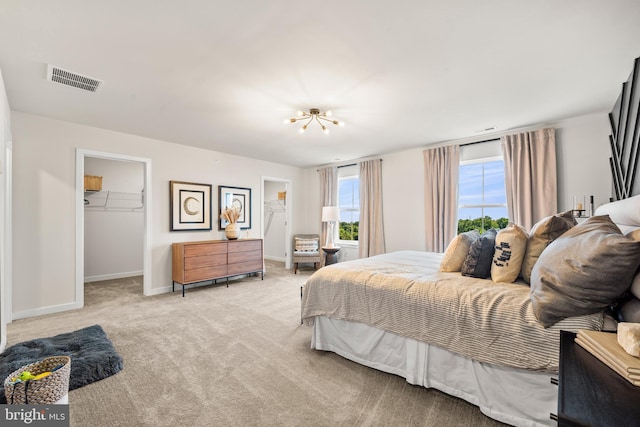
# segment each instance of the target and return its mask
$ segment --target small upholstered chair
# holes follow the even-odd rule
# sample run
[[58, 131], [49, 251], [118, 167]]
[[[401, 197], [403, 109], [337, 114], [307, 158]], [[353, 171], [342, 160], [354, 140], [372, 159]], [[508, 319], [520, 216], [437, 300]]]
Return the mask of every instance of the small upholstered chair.
[[294, 274], [297, 274], [298, 264], [301, 263], [314, 263], [314, 269], [317, 269], [322, 259], [319, 244], [319, 235], [315, 234], [297, 234], [293, 236], [293, 244], [292, 249], [293, 256]]

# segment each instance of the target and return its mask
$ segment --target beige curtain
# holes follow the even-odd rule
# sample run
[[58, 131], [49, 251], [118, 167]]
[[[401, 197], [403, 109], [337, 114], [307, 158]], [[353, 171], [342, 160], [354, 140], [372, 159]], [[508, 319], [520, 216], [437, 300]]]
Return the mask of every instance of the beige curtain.
[[[333, 166], [319, 169], [320, 183], [320, 192], [321, 202], [320, 214], [321, 216], [322, 207], [327, 206], [337, 206], [338, 200], [338, 178], [337, 167]], [[325, 246], [327, 235], [329, 228], [329, 224], [321, 221], [321, 237], [320, 246]], [[339, 227], [339, 223], [338, 226], [333, 228], [335, 232]], [[325, 257], [323, 256], [322, 264], [324, 264]]]
[[548, 128], [539, 130], [511, 135], [503, 136], [501, 141], [504, 157], [508, 215], [510, 220], [530, 230], [534, 224], [544, 217], [557, 213], [557, 181], [556, 160], [555, 129]]
[[424, 151], [425, 177], [425, 216], [426, 250], [432, 252], [444, 252], [448, 244], [457, 235], [457, 212], [458, 208], [457, 193], [460, 150], [457, 144]]
[[363, 258], [384, 253], [385, 248], [383, 222], [382, 191], [381, 169], [382, 160], [378, 159], [361, 162], [359, 166], [359, 189], [360, 211], [358, 234], [359, 257]]

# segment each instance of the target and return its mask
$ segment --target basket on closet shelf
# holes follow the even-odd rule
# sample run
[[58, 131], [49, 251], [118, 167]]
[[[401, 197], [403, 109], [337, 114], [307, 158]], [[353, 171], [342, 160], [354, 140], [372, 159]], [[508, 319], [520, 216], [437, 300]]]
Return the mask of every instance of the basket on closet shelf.
[[84, 175], [84, 190], [87, 191], [101, 191], [102, 189], [102, 176]]
[[[53, 356], [31, 364], [26, 365], [8, 375], [4, 381], [4, 390], [6, 398], [8, 404], [52, 404], [62, 399], [68, 392], [71, 367], [71, 359], [67, 356]], [[47, 372], [52, 373], [40, 379], [32, 379], [25, 381], [17, 382], [12, 380], [19, 377], [24, 371], [28, 371], [34, 376]]]

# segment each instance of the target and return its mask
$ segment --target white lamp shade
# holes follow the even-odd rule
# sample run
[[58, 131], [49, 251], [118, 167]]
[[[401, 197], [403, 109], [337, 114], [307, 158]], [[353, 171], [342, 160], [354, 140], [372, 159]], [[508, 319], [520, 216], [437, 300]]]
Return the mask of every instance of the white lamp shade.
[[322, 208], [322, 221], [325, 222], [336, 222], [340, 220], [340, 212], [338, 207], [336, 206], [326, 206]]

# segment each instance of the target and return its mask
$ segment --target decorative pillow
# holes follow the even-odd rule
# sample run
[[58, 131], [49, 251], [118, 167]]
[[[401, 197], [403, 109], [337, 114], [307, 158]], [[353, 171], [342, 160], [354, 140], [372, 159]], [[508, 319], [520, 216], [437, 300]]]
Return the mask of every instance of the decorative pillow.
[[[632, 282], [631, 286], [629, 290], [636, 298], [640, 298], [640, 271], [638, 271], [635, 276]], [[626, 234], [626, 235], [636, 241], [640, 241], [640, 229], [636, 229]]]
[[626, 322], [640, 323], [640, 300], [634, 297], [630, 297], [618, 306], [618, 310], [622, 317], [622, 320]]
[[313, 252], [318, 251], [319, 244], [318, 239], [313, 238], [309, 239], [299, 238], [295, 238], [295, 251], [306, 252]]
[[609, 215], [612, 221], [624, 232], [631, 230], [629, 229], [640, 227], [640, 195], [635, 196], [602, 205], [595, 210], [595, 215]]
[[530, 294], [534, 313], [543, 326], [547, 327], [565, 318], [599, 312], [614, 303], [630, 287], [632, 279], [640, 263], [640, 243], [622, 234], [619, 229], [607, 215], [592, 217], [570, 229], [550, 244], [542, 253], [532, 270]]
[[534, 225], [530, 231], [525, 256], [522, 263], [521, 276], [526, 283], [530, 283], [531, 272], [540, 255], [549, 244], [568, 230], [575, 226], [577, 223], [571, 210], [561, 213], [544, 218]]
[[472, 243], [479, 238], [480, 234], [477, 230], [472, 230], [457, 235], [450, 243], [447, 248], [440, 266], [440, 271], [445, 272], [458, 272], [460, 271]]
[[522, 264], [526, 251], [528, 239], [528, 235], [524, 227], [511, 223], [504, 229], [498, 231], [495, 241], [495, 251], [493, 257], [491, 268], [491, 277], [494, 282], [514, 282], [520, 274]]
[[497, 232], [494, 228], [486, 231], [476, 240], [471, 245], [461, 268], [462, 275], [480, 278], [487, 278], [491, 276], [491, 265], [495, 248], [495, 239]]

